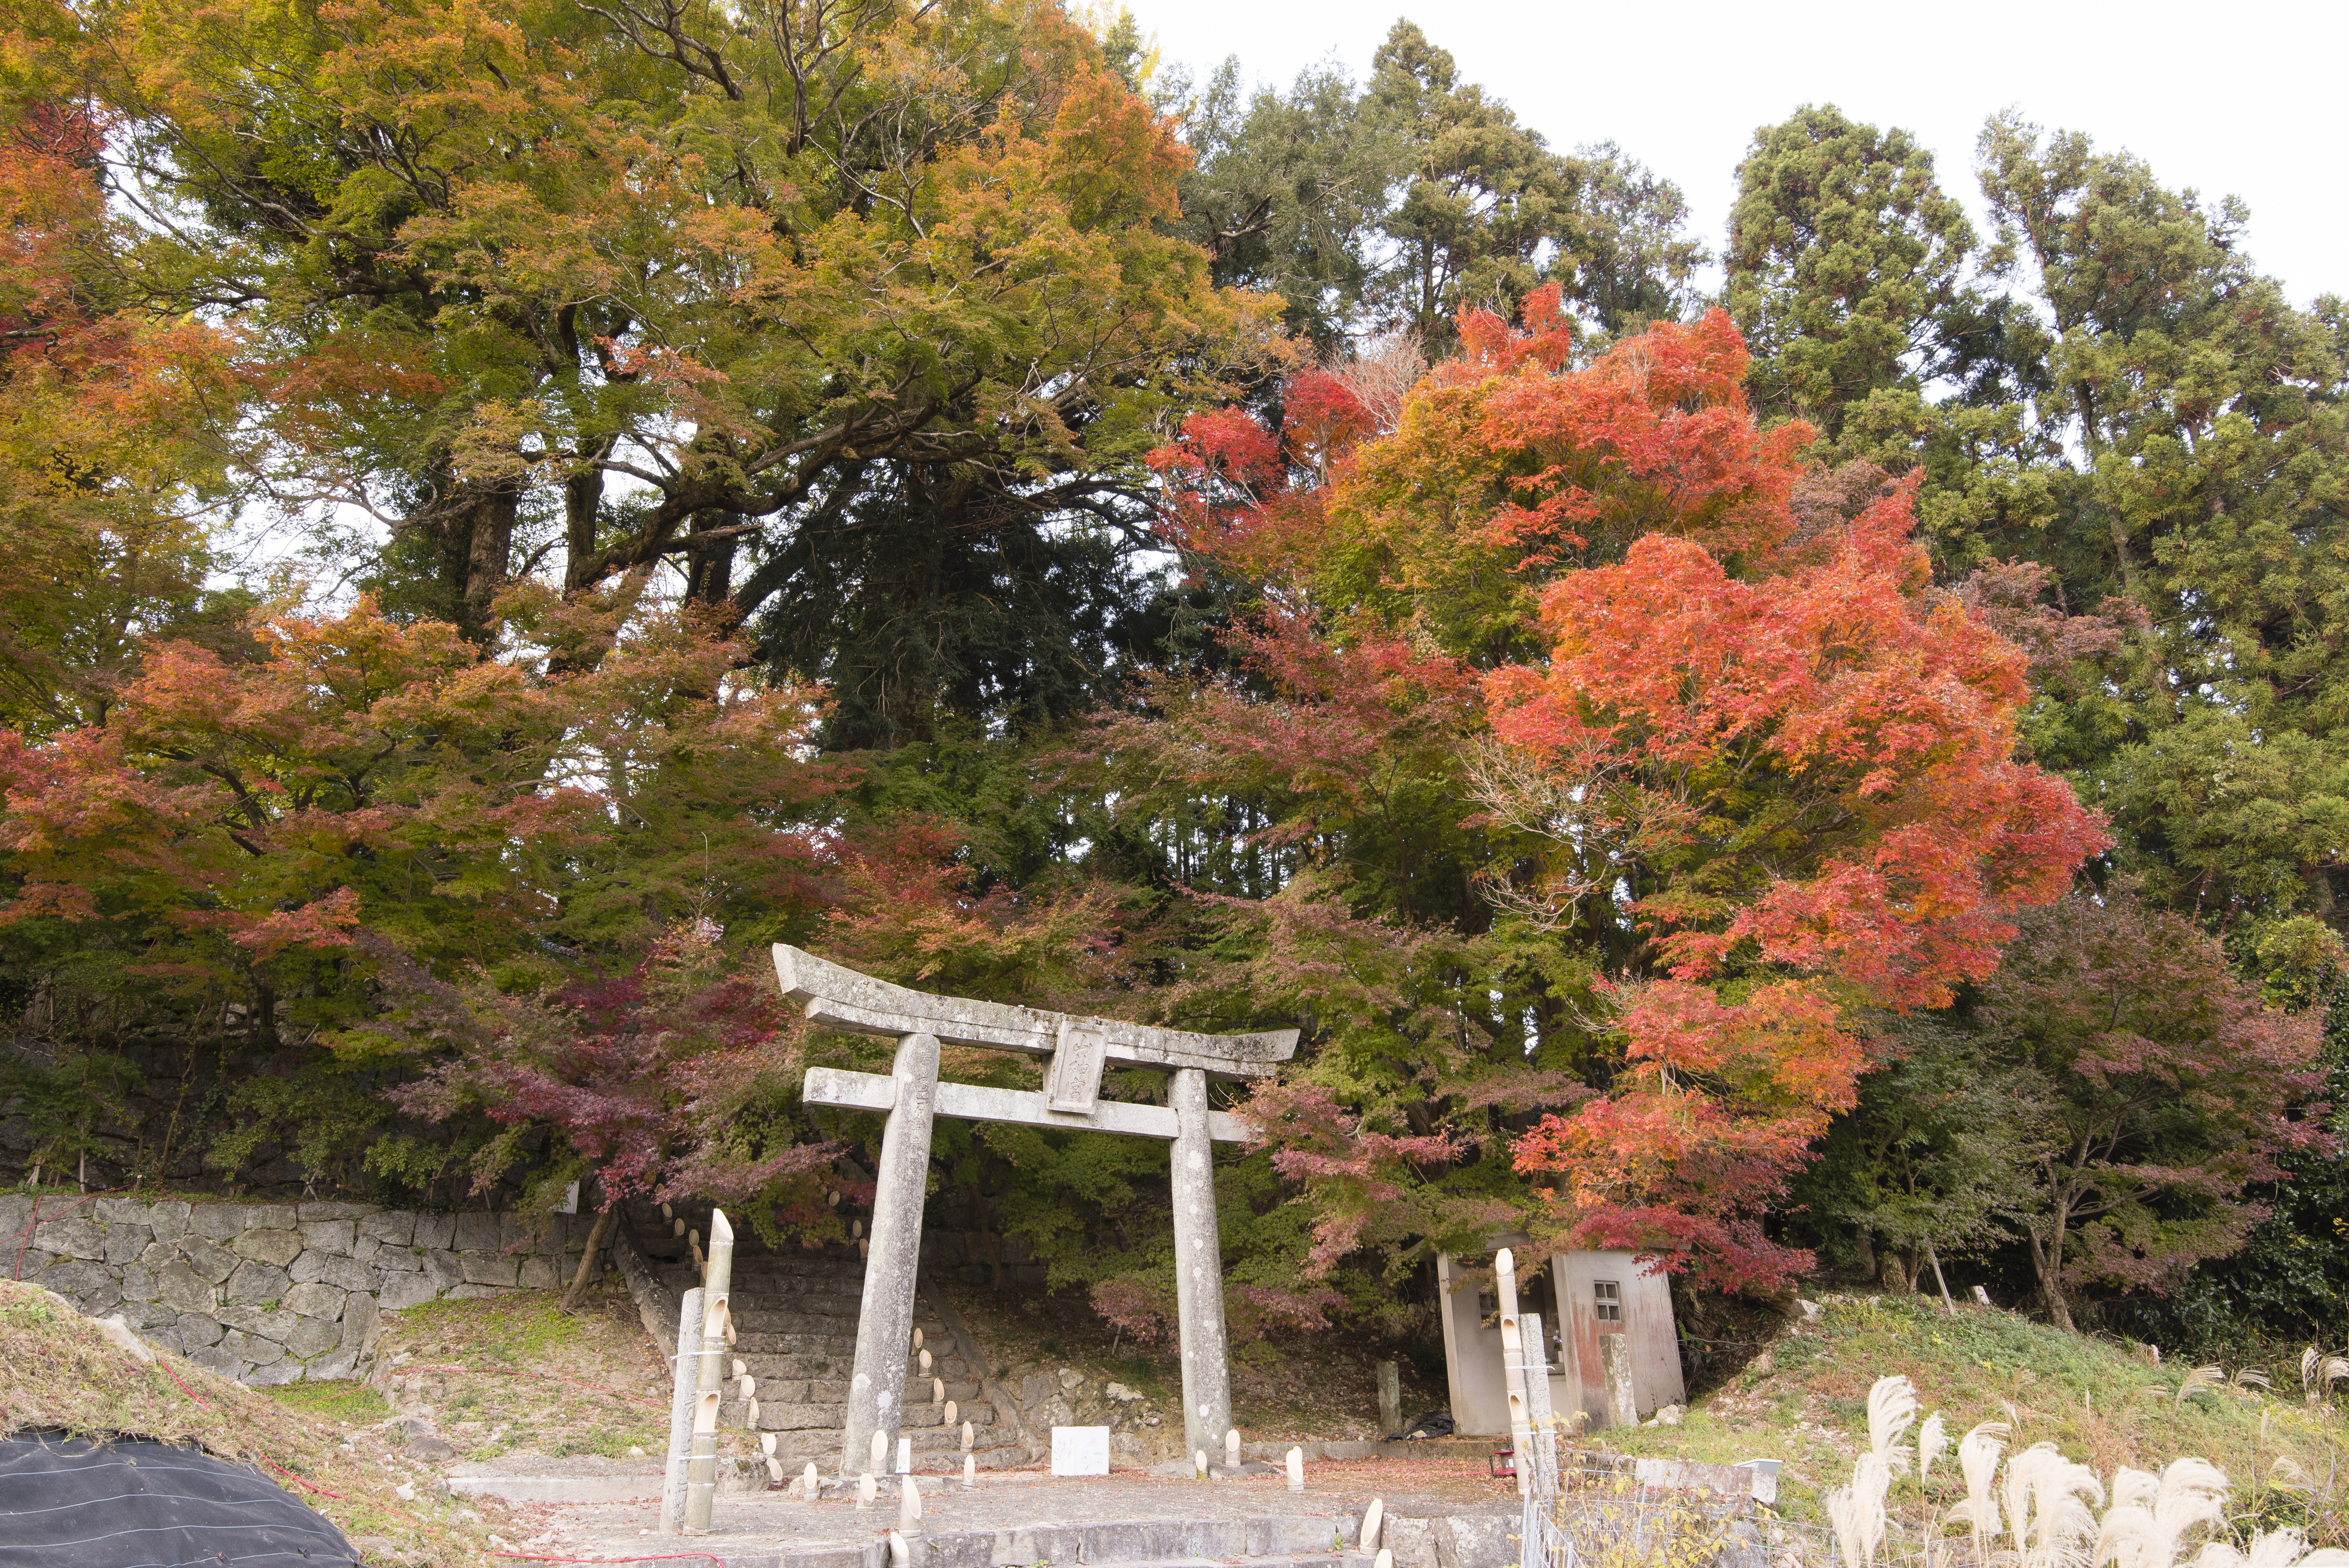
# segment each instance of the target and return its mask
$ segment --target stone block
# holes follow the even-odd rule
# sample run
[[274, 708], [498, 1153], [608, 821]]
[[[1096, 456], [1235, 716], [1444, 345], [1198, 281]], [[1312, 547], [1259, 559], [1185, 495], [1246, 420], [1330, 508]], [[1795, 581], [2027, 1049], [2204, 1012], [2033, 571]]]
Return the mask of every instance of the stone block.
[[182, 1314], [174, 1322], [173, 1330], [191, 1357], [196, 1349], [217, 1344], [225, 1331], [222, 1325], [207, 1314], [191, 1312]]
[[437, 1297], [440, 1288], [431, 1278], [420, 1272], [387, 1274], [379, 1300], [381, 1310], [396, 1311], [431, 1301]]
[[410, 1212], [398, 1210], [376, 1210], [357, 1220], [357, 1236], [372, 1239], [388, 1245], [405, 1248], [413, 1244], [417, 1216]]
[[357, 1354], [364, 1351], [367, 1346], [379, 1318], [379, 1309], [375, 1297], [356, 1293], [347, 1299], [342, 1323], [340, 1342], [343, 1347]]
[[284, 1343], [288, 1355], [306, 1361], [340, 1343], [340, 1328], [338, 1324], [305, 1317], [301, 1320]]
[[181, 1200], [160, 1200], [150, 1206], [150, 1225], [157, 1242], [175, 1242], [187, 1233], [192, 1205]]
[[213, 1301], [210, 1285], [185, 1262], [174, 1261], [157, 1272], [157, 1299], [184, 1314], [208, 1314], [212, 1310]]
[[155, 1301], [159, 1293], [159, 1283], [155, 1272], [140, 1264], [133, 1263], [122, 1269], [119, 1274], [118, 1287], [124, 1300], [141, 1303]]
[[189, 1225], [190, 1231], [195, 1235], [211, 1241], [222, 1241], [233, 1239], [247, 1229], [247, 1207], [239, 1204], [209, 1203], [192, 1206]]
[[316, 1221], [356, 1221], [376, 1211], [370, 1204], [340, 1201], [308, 1201], [298, 1205], [298, 1220], [303, 1223]]
[[356, 1234], [354, 1223], [347, 1218], [316, 1221], [305, 1220], [297, 1227], [306, 1248], [327, 1255], [341, 1257], [349, 1255]]
[[364, 1262], [372, 1260], [380, 1251], [384, 1250], [384, 1242], [376, 1237], [363, 1234], [355, 1238], [350, 1256], [355, 1260]]
[[229, 1306], [222, 1308], [216, 1314], [225, 1328], [238, 1330], [254, 1336], [283, 1342], [302, 1320], [298, 1314], [284, 1309], [264, 1309], [251, 1307]]
[[284, 1269], [258, 1262], [247, 1261], [240, 1264], [226, 1282], [224, 1299], [232, 1304], [255, 1305], [281, 1299], [291, 1287], [292, 1282]]
[[331, 1285], [316, 1282], [295, 1284], [280, 1303], [283, 1309], [307, 1318], [338, 1322], [343, 1311], [347, 1293]]
[[242, 1365], [236, 1356], [215, 1345], [201, 1347], [189, 1353], [187, 1358], [193, 1365], [225, 1376], [236, 1377]]
[[178, 1249], [171, 1243], [158, 1240], [150, 1241], [141, 1251], [136, 1262], [152, 1271], [160, 1271], [180, 1258]]
[[146, 1226], [129, 1223], [116, 1223], [106, 1228], [105, 1256], [107, 1262], [119, 1265], [133, 1262], [152, 1241], [152, 1233]]
[[429, 1251], [423, 1254], [423, 1273], [432, 1282], [436, 1290], [445, 1290], [465, 1282], [465, 1274], [461, 1260], [457, 1253], [444, 1251]]
[[183, 1341], [175, 1324], [158, 1326], [144, 1327], [140, 1330], [141, 1337], [154, 1346], [184, 1355], [190, 1347]]
[[31, 1222], [33, 1201], [30, 1198], [12, 1195], [0, 1195], [0, 1236], [12, 1240], [18, 1238]]
[[415, 1247], [428, 1251], [450, 1249], [455, 1234], [457, 1217], [450, 1214], [419, 1214], [415, 1216], [411, 1241]]
[[281, 1358], [272, 1363], [257, 1366], [241, 1376], [240, 1381], [253, 1386], [277, 1386], [301, 1380], [304, 1375], [303, 1365], [295, 1359]]
[[282, 1269], [293, 1262], [304, 1249], [303, 1237], [294, 1229], [250, 1229], [230, 1243], [230, 1250], [238, 1256]]
[[340, 1348], [329, 1352], [309, 1362], [305, 1368], [305, 1376], [310, 1380], [336, 1380], [348, 1379], [353, 1376], [357, 1361], [357, 1351], [348, 1348]]
[[68, 1299], [86, 1314], [98, 1314], [121, 1299], [114, 1272], [103, 1263], [87, 1260], [65, 1259], [50, 1264], [34, 1282]]
[[518, 1249], [530, 1236], [532, 1228], [521, 1215], [509, 1212], [497, 1216], [499, 1230], [497, 1245], [504, 1249]]
[[295, 1230], [298, 1222], [296, 1206], [289, 1204], [264, 1205], [250, 1206], [246, 1228], [253, 1230]]
[[760, 1428], [769, 1430], [840, 1429], [844, 1424], [844, 1407], [840, 1406], [771, 1403], [761, 1399], [760, 1413]]
[[460, 1251], [495, 1251], [502, 1244], [500, 1228], [500, 1217], [492, 1213], [471, 1211], [455, 1215], [454, 1250]]
[[1431, 1522], [1438, 1568], [1499, 1568], [1517, 1563], [1521, 1520], [1516, 1515], [1457, 1514]]
[[513, 1288], [519, 1283], [520, 1260], [513, 1256], [493, 1251], [468, 1251], [460, 1255], [463, 1279], [468, 1283]]
[[558, 1283], [556, 1260], [543, 1256], [525, 1256], [521, 1261], [518, 1275], [518, 1284], [526, 1289], [554, 1289]]
[[346, 1291], [371, 1291], [378, 1287], [380, 1273], [367, 1263], [349, 1258], [336, 1258], [328, 1261], [321, 1276], [324, 1282]]
[[15, 1277], [26, 1280], [34, 1278], [57, 1261], [54, 1254], [38, 1249], [27, 1248], [20, 1253], [11, 1253]]
[[287, 1267], [289, 1276], [297, 1285], [314, 1282], [323, 1278], [330, 1262], [336, 1261], [326, 1254], [305, 1250]]
[[[925, 1542], [924, 1568], [994, 1568], [996, 1538], [994, 1532], [965, 1532], [932, 1535]], [[793, 1568], [812, 1568], [811, 1559], [814, 1553], [794, 1552], [791, 1560]], [[861, 1568], [861, 1563], [852, 1560], [844, 1568]]]
[[116, 1198], [99, 1198], [92, 1206], [93, 1216], [102, 1224], [110, 1228], [118, 1224], [144, 1226], [148, 1224], [151, 1207], [149, 1203], [134, 1199]]
[[474, 1283], [464, 1283], [452, 1287], [447, 1293], [447, 1298], [452, 1300], [471, 1300], [492, 1299], [505, 1293], [499, 1287]]
[[123, 1310], [123, 1314], [131, 1326], [141, 1331], [168, 1325], [174, 1322], [178, 1315], [176, 1309], [158, 1303], [150, 1303], [127, 1304]]
[[78, 1214], [64, 1219], [42, 1221], [33, 1231], [32, 1244], [60, 1258], [90, 1261], [103, 1260], [107, 1251], [104, 1230], [92, 1220]]
[[233, 1329], [224, 1334], [217, 1347], [221, 1352], [236, 1357], [240, 1362], [257, 1366], [277, 1361], [285, 1356], [285, 1347], [279, 1343], [248, 1334], [242, 1330]]
[[241, 1259], [212, 1240], [191, 1236], [181, 1241], [181, 1248], [190, 1268], [201, 1278], [212, 1284], [222, 1283], [239, 1265]]
[[420, 1272], [423, 1266], [424, 1253], [409, 1247], [386, 1245], [372, 1261], [375, 1265], [388, 1272]]

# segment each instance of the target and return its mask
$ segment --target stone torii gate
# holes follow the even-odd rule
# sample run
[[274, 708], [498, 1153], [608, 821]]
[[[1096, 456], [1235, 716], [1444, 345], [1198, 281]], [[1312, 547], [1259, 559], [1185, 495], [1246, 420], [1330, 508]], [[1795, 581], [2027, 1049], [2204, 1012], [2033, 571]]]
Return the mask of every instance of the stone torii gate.
[[[1208, 1109], [1206, 1080], [1267, 1077], [1295, 1053], [1297, 1030], [1225, 1035], [1188, 1033], [921, 992], [876, 980], [779, 943], [772, 951], [781, 990], [815, 1023], [833, 1029], [895, 1038], [899, 1044], [890, 1076], [813, 1067], [804, 1075], [804, 1103], [886, 1113], [843, 1438], [843, 1473], [856, 1473], [870, 1461], [873, 1437], [882, 1433], [893, 1450], [902, 1420], [932, 1124], [936, 1116], [1162, 1138], [1171, 1143], [1181, 1366], [1187, 1450], [1219, 1452], [1232, 1417], [1211, 1141], [1242, 1142], [1247, 1135], [1237, 1117]], [[941, 1044], [1005, 1050], [1050, 1058], [1042, 1092], [1031, 1093], [937, 1080]], [[1110, 1063], [1165, 1070], [1170, 1081], [1164, 1107], [1100, 1099], [1104, 1067]]]

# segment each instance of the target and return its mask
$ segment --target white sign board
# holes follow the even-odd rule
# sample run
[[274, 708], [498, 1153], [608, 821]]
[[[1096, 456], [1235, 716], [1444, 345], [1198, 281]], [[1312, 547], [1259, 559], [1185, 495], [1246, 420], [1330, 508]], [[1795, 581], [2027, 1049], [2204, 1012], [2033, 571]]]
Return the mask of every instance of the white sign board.
[[1056, 1426], [1051, 1428], [1051, 1458], [1050, 1473], [1054, 1476], [1106, 1476], [1109, 1472], [1109, 1427], [1069, 1427]]

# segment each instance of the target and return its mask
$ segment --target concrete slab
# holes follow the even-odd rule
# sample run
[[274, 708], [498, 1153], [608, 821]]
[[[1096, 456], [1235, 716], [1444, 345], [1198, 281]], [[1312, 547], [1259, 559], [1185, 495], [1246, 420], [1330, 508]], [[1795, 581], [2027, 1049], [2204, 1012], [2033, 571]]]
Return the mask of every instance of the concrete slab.
[[449, 1478], [445, 1485], [451, 1495], [495, 1497], [511, 1503], [546, 1503], [567, 1504], [616, 1503], [659, 1499], [664, 1479], [657, 1473], [647, 1476], [515, 1476], [491, 1474]]
[[[1420, 1531], [1427, 1560], [1409, 1568], [1504, 1568], [1516, 1561], [1515, 1490], [1485, 1475], [1482, 1460], [1405, 1463], [1375, 1459], [1308, 1467], [1308, 1491], [1289, 1494], [1282, 1476], [1242, 1477], [1213, 1481], [1162, 1480], [1128, 1469], [1102, 1478], [1055, 1479], [1033, 1470], [982, 1474], [975, 1490], [924, 1485], [925, 1520], [915, 1545], [914, 1568], [1022, 1568], [1040, 1563], [1142, 1568], [1204, 1568], [1208, 1563], [1253, 1568], [1372, 1568], [1357, 1546], [1361, 1517], [1372, 1496], [1383, 1498], [1389, 1519], [1443, 1521]], [[781, 1490], [720, 1498], [711, 1532], [681, 1540], [657, 1535], [655, 1501], [526, 1506], [533, 1549], [577, 1562], [611, 1562], [685, 1549], [711, 1554], [709, 1568], [887, 1568], [886, 1538], [897, 1513], [893, 1478], [869, 1511], [834, 1496], [810, 1503]]]

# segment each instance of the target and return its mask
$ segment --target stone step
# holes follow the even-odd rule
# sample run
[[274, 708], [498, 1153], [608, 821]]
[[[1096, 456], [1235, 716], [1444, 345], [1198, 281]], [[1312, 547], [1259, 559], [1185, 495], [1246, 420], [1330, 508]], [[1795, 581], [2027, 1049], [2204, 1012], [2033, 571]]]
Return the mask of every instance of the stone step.
[[[763, 1374], [759, 1358], [741, 1358], [750, 1371], [755, 1397], [765, 1402], [801, 1403], [837, 1403], [845, 1401], [849, 1385], [846, 1377], [791, 1377]], [[944, 1398], [967, 1407], [985, 1396], [983, 1386], [974, 1380], [957, 1380], [946, 1378]], [[915, 1405], [936, 1403], [929, 1381], [908, 1378], [905, 1397]], [[739, 1378], [730, 1377], [726, 1381], [734, 1388], [739, 1388]]]
[[742, 1329], [738, 1319], [738, 1334], [734, 1348], [737, 1355], [791, 1355], [838, 1359], [843, 1364], [853, 1360], [855, 1342], [854, 1334], [781, 1332], [756, 1332]]
[[[1154, 1520], [1086, 1525], [1040, 1524], [997, 1531], [965, 1532], [945, 1527], [922, 1532], [919, 1561], [960, 1565], [1036, 1563], [1117, 1564], [1119, 1568], [1227, 1568], [1237, 1561], [1248, 1568], [1370, 1568], [1374, 1559], [1348, 1544], [1333, 1548], [1332, 1534], [1351, 1537], [1360, 1521], [1309, 1517], [1209, 1521]], [[889, 1568], [889, 1547], [885, 1536], [864, 1544], [804, 1547], [739, 1556], [717, 1555], [729, 1548], [714, 1538], [709, 1561], [722, 1568]], [[1506, 1558], [1479, 1539], [1479, 1551], [1455, 1554], [1459, 1568], [1490, 1568], [1516, 1559], [1512, 1539]]]
[[[760, 1399], [759, 1429], [775, 1431], [835, 1429], [844, 1427], [845, 1402], [792, 1402]], [[958, 1429], [943, 1427], [943, 1407], [926, 1404], [905, 1410], [899, 1429], [917, 1438], [926, 1430], [936, 1429], [941, 1441], [958, 1440]], [[996, 1413], [989, 1404], [977, 1403], [957, 1410], [958, 1420], [968, 1420], [977, 1428], [993, 1428]], [[720, 1406], [720, 1424], [740, 1428], [747, 1425], [747, 1405], [730, 1398]]]
[[[840, 1429], [777, 1432], [776, 1458], [788, 1472], [796, 1472], [812, 1460], [826, 1476], [836, 1474], [841, 1464], [843, 1438]], [[991, 1442], [983, 1436], [972, 1451], [976, 1469], [983, 1470], [1017, 1469], [1034, 1462], [1026, 1449], [1016, 1444]], [[914, 1454], [914, 1471], [926, 1476], [958, 1475], [962, 1467], [962, 1453], [958, 1447], [923, 1447], [917, 1440]]]
[[835, 1349], [820, 1355], [792, 1352], [772, 1352], [757, 1347], [752, 1335], [740, 1335], [733, 1350], [734, 1356], [743, 1360], [753, 1376], [761, 1380], [847, 1379], [853, 1369], [853, 1341], [845, 1342]]

